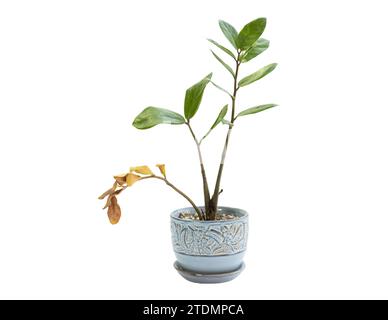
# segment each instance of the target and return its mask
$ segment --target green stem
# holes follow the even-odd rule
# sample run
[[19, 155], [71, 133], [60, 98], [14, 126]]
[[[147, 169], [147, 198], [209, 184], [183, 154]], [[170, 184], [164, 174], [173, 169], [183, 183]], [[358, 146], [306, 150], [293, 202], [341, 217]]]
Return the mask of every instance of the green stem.
[[203, 160], [201, 149], [201, 142], [199, 142], [189, 122], [186, 123], [195, 142], [197, 149], [198, 154], [200, 163], [201, 172], [203, 183], [204, 198], [205, 206], [205, 212], [204, 214], [206, 220], [207, 216], [210, 209], [210, 194], [207, 180], [206, 173], [204, 165]]
[[230, 137], [235, 119], [236, 98], [238, 89], [239, 89], [238, 84], [238, 76], [239, 68], [241, 63], [239, 60], [241, 52], [242, 51], [238, 51], [238, 55], [236, 61], [236, 65], [234, 77], [233, 94], [231, 98], [232, 100], [232, 109], [231, 118], [227, 134], [225, 141], [220, 163], [217, 178], [213, 195], [210, 202], [210, 215], [209, 219], [214, 221], [218, 206], [218, 200], [220, 192], [220, 187], [223, 170], [224, 164], [225, 159], [228, 147]]

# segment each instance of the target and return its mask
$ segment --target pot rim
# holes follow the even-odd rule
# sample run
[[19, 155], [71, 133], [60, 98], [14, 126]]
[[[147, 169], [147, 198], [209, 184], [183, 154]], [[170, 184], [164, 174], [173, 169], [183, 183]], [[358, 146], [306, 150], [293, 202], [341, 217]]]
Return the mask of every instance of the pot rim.
[[[177, 221], [189, 223], [203, 223], [207, 224], [216, 223], [231, 223], [240, 221], [248, 218], [248, 213], [246, 210], [238, 208], [225, 206], [218, 206], [219, 211], [228, 211], [228, 213], [233, 214], [238, 213], [239, 215], [236, 219], [230, 220], [192, 220], [182, 219], [178, 217], [178, 214], [184, 211], [195, 212], [194, 208], [192, 207], [186, 207], [174, 210], [170, 215], [170, 218]], [[204, 206], [198, 206], [199, 209], [204, 209]]]

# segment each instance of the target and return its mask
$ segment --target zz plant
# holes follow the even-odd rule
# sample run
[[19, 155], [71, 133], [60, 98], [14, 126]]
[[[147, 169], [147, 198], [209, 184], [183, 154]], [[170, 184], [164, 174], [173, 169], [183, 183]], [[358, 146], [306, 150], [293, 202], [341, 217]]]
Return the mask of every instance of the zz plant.
[[[240, 74], [243, 64], [247, 63], [265, 51], [269, 46], [269, 41], [261, 37], [266, 27], [266, 18], [258, 18], [245, 25], [239, 32], [227, 22], [220, 20], [219, 25], [222, 32], [233, 48], [232, 50], [209, 38], [208, 41], [226, 55], [234, 65], [227, 64], [218, 54], [211, 50], [212, 54], [216, 59], [228, 72], [233, 79], [233, 85], [230, 92], [212, 81], [212, 73], [208, 74], [201, 80], [186, 90], [184, 102], [184, 115], [180, 114], [171, 110], [150, 106], [144, 109], [133, 121], [133, 126], [140, 130], [148, 129], [160, 124], [185, 125], [193, 138], [198, 153], [203, 185], [204, 210], [200, 209], [191, 199], [167, 179], [164, 163], [156, 165], [160, 174], [156, 174], [147, 166], [130, 167], [129, 172], [114, 176], [115, 180], [113, 186], [101, 195], [98, 199], [107, 199], [104, 209], [108, 207], [108, 217], [112, 224], [119, 222], [121, 212], [116, 196], [139, 180], [154, 179], [161, 180], [187, 200], [195, 210], [198, 220], [215, 220], [217, 212], [223, 168], [231, 134], [238, 119], [244, 116], [258, 113], [276, 106], [275, 104], [262, 104], [240, 111], [237, 105], [237, 97], [240, 89], [255, 82], [269, 74], [276, 68], [277, 64], [273, 63], [263, 67], [257, 71], [240, 79]], [[206, 134], [199, 140], [190, 123], [199, 109], [205, 89], [209, 83], [226, 93], [230, 99], [230, 107], [226, 105], [222, 107], [216, 119]], [[220, 123], [225, 125], [227, 129], [226, 136], [213, 192], [210, 192], [201, 150], [201, 145], [205, 139]]]

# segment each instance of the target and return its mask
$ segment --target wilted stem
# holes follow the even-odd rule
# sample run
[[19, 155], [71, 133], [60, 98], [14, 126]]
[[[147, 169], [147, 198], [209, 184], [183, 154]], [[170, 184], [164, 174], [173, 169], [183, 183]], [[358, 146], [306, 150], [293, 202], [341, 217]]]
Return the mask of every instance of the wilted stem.
[[141, 180], [143, 180], [153, 178], [158, 179], [163, 181], [170, 187], [175, 191], [184, 197], [191, 205], [195, 210], [201, 220], [205, 220], [205, 218], [203, 214], [196, 204], [194, 203], [192, 199], [174, 185], [164, 177], [153, 175], [149, 175], [151, 176], [142, 177]]

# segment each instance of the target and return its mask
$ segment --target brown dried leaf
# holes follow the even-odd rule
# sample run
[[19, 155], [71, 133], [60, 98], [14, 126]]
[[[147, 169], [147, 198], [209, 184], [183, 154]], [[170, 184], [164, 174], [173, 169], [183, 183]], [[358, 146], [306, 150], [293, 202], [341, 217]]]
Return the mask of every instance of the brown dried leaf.
[[102, 200], [108, 195], [112, 193], [112, 188], [109, 189], [99, 196], [98, 199]]
[[112, 195], [111, 193], [108, 197], [106, 202], [103, 208], [104, 209], [108, 208], [110, 206], [111, 202]]
[[121, 186], [126, 183], [126, 178], [128, 174], [129, 173], [121, 173], [123, 174], [115, 175], [114, 178], [119, 185]]
[[115, 192], [115, 191], [117, 187], [117, 182], [115, 182], [112, 187], [99, 196], [98, 199], [102, 200], [107, 196]]
[[164, 177], [166, 178], [165, 164], [158, 164], [155, 166], [157, 166]]
[[130, 172], [134, 172], [144, 175], [153, 175], [153, 173], [149, 167], [147, 166], [138, 166], [136, 167], [130, 167]]
[[118, 189], [112, 194], [115, 195], [119, 195], [122, 191], [126, 189], [126, 185], [125, 187], [123, 187], [119, 189]]
[[119, 222], [121, 215], [121, 209], [117, 202], [117, 198], [114, 196], [111, 197], [111, 202], [109, 206], [107, 214], [111, 224], [116, 224]]
[[126, 178], [126, 182], [128, 186], [132, 186], [134, 183], [140, 179], [141, 179], [141, 176], [131, 173], [129, 173]]

